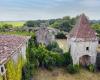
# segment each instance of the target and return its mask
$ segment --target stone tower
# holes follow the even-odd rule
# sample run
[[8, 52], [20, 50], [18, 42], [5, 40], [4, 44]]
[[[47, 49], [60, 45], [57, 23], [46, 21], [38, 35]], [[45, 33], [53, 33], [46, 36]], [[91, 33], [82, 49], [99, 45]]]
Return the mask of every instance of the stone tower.
[[81, 14], [78, 19], [75, 26], [74, 27], [71, 31], [68, 36], [68, 41], [71, 54], [73, 60], [73, 64], [80, 64], [84, 66], [86, 66], [90, 64], [94, 64], [95, 65], [97, 53], [96, 50], [98, 43], [97, 36], [96, 38], [96, 33], [90, 26], [88, 18], [83, 14]]

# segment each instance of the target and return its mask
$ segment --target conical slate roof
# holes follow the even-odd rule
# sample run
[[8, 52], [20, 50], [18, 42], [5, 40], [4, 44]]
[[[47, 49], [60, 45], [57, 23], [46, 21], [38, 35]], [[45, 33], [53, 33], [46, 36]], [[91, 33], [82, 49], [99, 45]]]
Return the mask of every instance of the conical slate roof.
[[88, 18], [84, 15], [86, 14], [81, 14], [78, 19], [74, 27], [69, 34], [70, 38], [73, 38], [71, 37], [76, 38], [81, 38], [85, 40], [91, 40], [92, 38], [92, 40], [96, 38], [96, 34], [94, 33], [96, 33], [90, 26]]

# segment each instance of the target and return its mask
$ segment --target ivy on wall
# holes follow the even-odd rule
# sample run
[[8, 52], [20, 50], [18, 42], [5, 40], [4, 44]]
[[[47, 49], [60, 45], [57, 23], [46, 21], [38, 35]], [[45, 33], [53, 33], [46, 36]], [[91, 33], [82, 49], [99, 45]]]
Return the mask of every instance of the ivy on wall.
[[3, 80], [3, 78], [0, 74], [0, 80]]
[[23, 60], [22, 56], [19, 56], [18, 62], [17, 63], [13, 63], [15, 62], [11, 59], [7, 62], [6, 67], [7, 71], [6, 76], [7, 74], [7, 80], [21, 80], [22, 76], [22, 68], [24, 64], [24, 60]]

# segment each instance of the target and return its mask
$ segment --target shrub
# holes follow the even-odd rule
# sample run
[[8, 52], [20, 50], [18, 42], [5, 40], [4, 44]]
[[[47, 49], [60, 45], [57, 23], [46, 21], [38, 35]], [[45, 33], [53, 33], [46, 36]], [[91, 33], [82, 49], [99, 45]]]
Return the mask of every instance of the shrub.
[[44, 67], [49, 70], [52, 70], [52, 67], [55, 63], [54, 59], [52, 58], [54, 57], [49, 56], [45, 56], [43, 63], [44, 61]]
[[59, 53], [63, 53], [63, 51], [59, 46], [57, 43], [58, 42], [54, 42], [50, 43], [47, 47], [47, 50]]
[[66, 35], [62, 32], [59, 32], [56, 36], [57, 39], [66, 39]]
[[[64, 60], [65, 60], [63, 56], [63, 55], [56, 53], [52, 54], [49, 55], [53, 58], [54, 62], [54, 66], [55, 66], [59, 67], [64, 65]], [[52, 53], [53, 53], [53, 52], [52, 51]]]
[[28, 61], [24, 66], [22, 72], [22, 80], [30, 80], [34, 73], [34, 64], [30, 64]]
[[90, 72], [94, 72], [95, 68], [96, 67], [92, 64], [88, 65], [88, 68]]
[[48, 43], [47, 49], [49, 50], [53, 50], [51, 49], [56, 48], [60, 46], [56, 43], [58, 42], [53, 42], [49, 44]]
[[63, 54], [64, 58], [64, 65], [67, 65], [72, 64], [72, 58], [70, 54], [70, 50], [69, 52], [67, 52]]
[[67, 68], [67, 70], [70, 74], [74, 74], [78, 72], [79, 72], [79, 65], [75, 64], [77, 65], [69, 64]]

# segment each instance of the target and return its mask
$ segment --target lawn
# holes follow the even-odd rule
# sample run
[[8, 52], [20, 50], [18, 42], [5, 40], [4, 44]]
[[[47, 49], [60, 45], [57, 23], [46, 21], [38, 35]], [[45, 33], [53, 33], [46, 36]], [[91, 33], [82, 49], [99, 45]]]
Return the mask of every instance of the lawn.
[[49, 71], [45, 69], [39, 69], [37, 73], [35, 75], [33, 80], [100, 80], [100, 73], [99, 72], [97, 73], [93, 73], [86, 70], [81, 69], [80, 72], [81, 73], [79, 73], [72, 75], [68, 73], [65, 69], [61, 68], [54, 68], [54, 70], [53, 71]]
[[57, 42], [60, 48], [62, 48], [64, 52], [68, 52], [68, 47], [67, 40], [65, 39], [56, 39]]
[[0, 25], [9, 24], [13, 25], [13, 27], [19, 27], [24, 26], [22, 25], [26, 22], [24, 21], [2, 21], [1, 20]]

